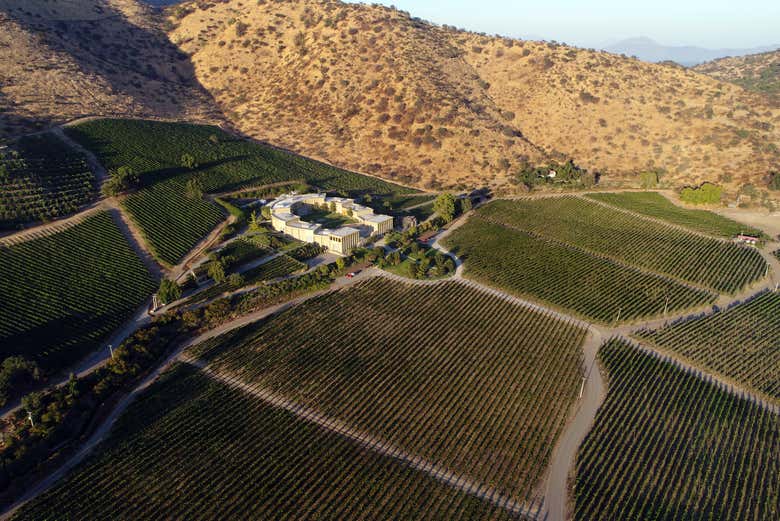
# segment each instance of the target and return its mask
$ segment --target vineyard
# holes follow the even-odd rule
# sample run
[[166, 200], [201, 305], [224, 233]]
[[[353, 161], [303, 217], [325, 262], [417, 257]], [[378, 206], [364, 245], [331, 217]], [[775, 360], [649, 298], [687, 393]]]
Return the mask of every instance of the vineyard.
[[624, 192], [620, 193], [600, 193], [586, 194], [590, 198], [617, 207], [675, 224], [705, 234], [727, 238], [732, 238], [739, 234], [748, 234], [756, 236], [763, 236], [760, 231], [709, 211], [697, 209], [689, 209], [678, 206], [662, 195], [656, 192]]
[[707, 369], [735, 380], [752, 389], [780, 401], [780, 293], [768, 292], [727, 311], [716, 313], [700, 319], [682, 321], [657, 331], [642, 330], [636, 333], [637, 338], [683, 357]]
[[60, 368], [72, 364], [91, 351], [138, 308], [155, 289], [155, 283], [107, 212], [102, 212], [58, 233], [0, 248], [0, 358], [21, 355], [37, 361], [47, 369]]
[[[254, 285], [266, 281], [271, 281], [277, 278], [282, 277], [306, 270], [307, 265], [283, 254], [268, 261], [256, 267], [241, 273], [242, 277], [242, 286]], [[224, 293], [238, 287], [232, 287], [229, 280], [225, 280], [196, 294], [190, 301], [191, 303], [198, 302], [204, 302], [219, 296]]]
[[[129, 120], [97, 120], [67, 129], [71, 137], [94, 152], [107, 168], [130, 166], [140, 177], [144, 188], [127, 198], [125, 206], [141, 229], [155, 254], [168, 264], [175, 264], [224, 218], [222, 211], [212, 202], [188, 194], [188, 182], [193, 181], [206, 193], [229, 191], [251, 186], [302, 180], [326, 190], [338, 191], [353, 195], [365, 193], [394, 194], [415, 192], [381, 180], [342, 170], [267, 146], [235, 138], [216, 127], [185, 124]], [[186, 153], [195, 160], [192, 168], [182, 167], [182, 157]]]
[[574, 489], [575, 503], [574, 519], [591, 521], [624, 519], [669, 520], [688, 519], [767, 520], [780, 518], [780, 424], [776, 414], [729, 393], [660, 359], [646, 354], [620, 340], [613, 340], [601, 347], [600, 358], [609, 375], [609, 392], [596, 417], [594, 426], [579, 449]]
[[485, 221], [477, 214], [445, 240], [446, 245], [465, 262], [465, 276], [486, 284], [499, 287], [518, 296], [532, 298], [598, 322], [606, 324], [623, 321], [633, 321], [662, 314], [666, 311], [672, 313], [714, 302], [715, 295], [703, 290], [696, 289], [657, 275], [643, 272], [610, 260], [562, 244], [544, 240], [517, 230]]
[[357, 441], [334, 433], [213, 380], [186, 365], [174, 368], [156, 383], [128, 409], [101, 450], [57, 486], [30, 502], [13, 518], [18, 521], [50, 519], [128, 519], [141, 520], [172, 519], [204, 520], [219, 519], [279, 519], [282, 512], [285, 519], [478, 519], [505, 520], [518, 518], [484, 500], [467, 494], [404, 463], [360, 445]]
[[394, 282], [377, 277], [335, 294], [319, 297], [264, 323], [248, 327], [197, 347], [192, 354], [209, 360], [214, 372], [237, 378], [253, 388], [278, 395], [319, 412], [471, 480], [495, 487], [497, 493], [523, 503], [538, 501], [538, 483], [549, 461], [551, 450], [577, 396], [581, 379], [585, 329], [455, 282], [421, 286]]
[[720, 292], [733, 293], [766, 275], [767, 266], [759, 251], [753, 248], [699, 235], [638, 217], [618, 210], [611, 210], [597, 203], [578, 197], [569, 196], [517, 201], [496, 201], [480, 209], [478, 213], [481, 218], [567, 244], [635, 266], [673, 277]]
[[76, 211], [96, 197], [96, 178], [88, 166], [83, 156], [73, 150], [53, 134], [41, 134], [20, 139], [14, 146], [14, 153], [7, 153], [5, 160], [0, 154], [0, 228], [10, 229], [30, 221], [40, 221], [51, 220]]

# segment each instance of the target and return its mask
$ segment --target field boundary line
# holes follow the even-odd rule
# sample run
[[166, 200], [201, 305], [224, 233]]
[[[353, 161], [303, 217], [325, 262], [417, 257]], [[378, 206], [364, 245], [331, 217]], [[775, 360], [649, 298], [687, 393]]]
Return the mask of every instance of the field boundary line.
[[532, 513], [528, 507], [484, 484], [455, 473], [440, 465], [408, 452], [378, 437], [351, 427], [343, 421], [322, 414], [313, 409], [290, 400], [281, 395], [241, 381], [236, 377], [227, 375], [210, 368], [206, 362], [182, 356], [181, 361], [199, 369], [207, 376], [228, 386], [250, 395], [275, 408], [284, 410], [305, 421], [316, 425], [323, 429], [348, 439], [383, 456], [399, 460], [414, 469], [425, 473], [444, 484], [470, 495], [489, 502], [495, 506], [526, 517], [536, 518], [537, 513]]

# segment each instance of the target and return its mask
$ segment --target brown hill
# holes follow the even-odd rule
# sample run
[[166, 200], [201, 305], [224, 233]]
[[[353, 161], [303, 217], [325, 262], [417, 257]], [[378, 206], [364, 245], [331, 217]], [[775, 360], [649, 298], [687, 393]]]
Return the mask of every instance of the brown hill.
[[[8, 13], [7, 4], [27, 5], [23, 0], [0, 0], [0, 10], [15, 24], [29, 56], [37, 50], [40, 62], [28, 65], [12, 56], [17, 39], [9, 38], [0, 50], [2, 63], [13, 62], [18, 71], [14, 88], [3, 87], [0, 95], [17, 102], [5, 105], [5, 125], [12, 117], [60, 119], [97, 112], [150, 113], [183, 119], [220, 113], [241, 133], [349, 168], [430, 187], [488, 183], [500, 187], [524, 164], [571, 158], [586, 168], [608, 173], [607, 179], [626, 178], [648, 169], [666, 170], [668, 182], [678, 185], [712, 181], [734, 186], [748, 182], [761, 186], [780, 158], [780, 110], [763, 97], [678, 67], [649, 64], [605, 53], [550, 44], [495, 38], [431, 25], [394, 9], [326, 0], [201, 0], [176, 6], [157, 16], [132, 0], [88, 0], [103, 7], [99, 23], [64, 21], [65, 25], [88, 23], [89, 38], [71, 30], [44, 36], [41, 31], [61, 23], [50, 13], [40, 17]], [[57, 85], [43, 102], [35, 85]], [[67, 78], [77, 72], [77, 88], [60, 79]], [[17, 76], [26, 68], [36, 73], [28, 80]], [[85, 4], [53, 0], [46, 5]]]
[[722, 81], [732, 82], [748, 90], [763, 93], [775, 97], [776, 101], [780, 102], [780, 50], [776, 51], [739, 57], [729, 57], [716, 60], [699, 65], [693, 68], [698, 72], [705, 74]]
[[437, 27], [384, 7], [346, 4], [328, 0], [294, 0], [250, 4], [236, 1], [184, 5], [171, 11], [172, 40], [192, 56], [197, 76], [243, 132], [354, 168], [430, 181], [432, 177], [446, 184], [463, 181], [500, 183], [525, 159], [544, 160], [538, 149], [555, 158], [571, 157], [587, 168], [618, 174], [631, 174], [650, 168], [666, 170], [674, 183], [723, 182], [760, 182], [779, 158], [780, 111], [738, 88], [677, 67], [649, 64], [608, 54], [561, 46], [488, 37]]
[[159, 115], [165, 117], [193, 117], [209, 112], [210, 96], [197, 85], [187, 56], [171, 44], [151, 8], [132, 0], [52, 0], [46, 1], [0, 0], [0, 137], [30, 131], [49, 124], [88, 115]]

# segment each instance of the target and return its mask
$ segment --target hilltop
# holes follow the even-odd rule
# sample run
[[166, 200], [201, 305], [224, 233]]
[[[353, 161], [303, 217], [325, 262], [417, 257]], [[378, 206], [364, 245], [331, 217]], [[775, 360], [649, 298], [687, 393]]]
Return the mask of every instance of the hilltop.
[[694, 70], [720, 80], [734, 83], [748, 90], [768, 94], [780, 100], [780, 50], [775, 51], [739, 57], [730, 57], [724, 58], [699, 65]]
[[[760, 96], [680, 67], [647, 63], [615, 55], [554, 44], [491, 37], [433, 25], [391, 8], [320, 0], [188, 2], [159, 11], [129, 0], [90, 0], [102, 9], [99, 22], [63, 22], [67, 26], [86, 24], [94, 34], [69, 30], [43, 34], [42, 28], [58, 27], [60, 15], [49, 12], [36, 16], [8, 15], [9, 0], [0, 0], [0, 8], [19, 34], [7, 40], [0, 57], [16, 69], [14, 86], [2, 88], [5, 132], [23, 127], [16, 120], [62, 121], [82, 114], [151, 115], [174, 119], [223, 121], [241, 134], [344, 167], [427, 188], [488, 184], [513, 189], [509, 179], [522, 167], [572, 159], [580, 166], [605, 174], [603, 180], [619, 181], [647, 170], [661, 170], [671, 187], [713, 181], [733, 189], [746, 182], [765, 187], [767, 173], [780, 161], [780, 109]], [[59, 1], [60, 10], [84, 10], [83, 3]], [[126, 59], [115, 59], [118, 41]]]

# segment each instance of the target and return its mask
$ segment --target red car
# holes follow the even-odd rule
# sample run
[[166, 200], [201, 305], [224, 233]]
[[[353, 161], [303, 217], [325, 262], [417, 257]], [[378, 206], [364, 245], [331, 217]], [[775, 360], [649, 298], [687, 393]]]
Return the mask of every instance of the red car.
[[350, 279], [354, 278], [357, 274], [358, 273], [352, 272], [351, 272], [346, 275], [346, 278]]

